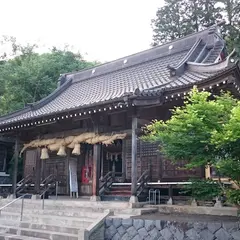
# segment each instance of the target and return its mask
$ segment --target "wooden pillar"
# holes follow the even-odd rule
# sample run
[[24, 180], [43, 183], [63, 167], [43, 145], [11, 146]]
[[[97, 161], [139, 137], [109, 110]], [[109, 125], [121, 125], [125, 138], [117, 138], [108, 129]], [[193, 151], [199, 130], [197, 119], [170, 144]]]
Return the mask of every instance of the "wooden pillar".
[[17, 182], [18, 166], [19, 150], [19, 140], [18, 135], [15, 140], [14, 158], [14, 163], [13, 178], [12, 186], [13, 196], [15, 199], [16, 195]]
[[126, 177], [126, 140], [123, 140], [122, 143], [122, 176], [123, 182], [125, 181]]
[[[101, 152], [101, 144], [94, 144], [93, 149], [93, 174], [92, 185], [92, 189], [93, 193], [91, 199], [92, 201], [96, 201], [100, 200], [99, 195], [99, 188], [100, 174], [100, 170]], [[94, 132], [97, 134], [99, 131], [99, 126], [97, 122], [97, 120], [94, 124]]]
[[39, 148], [37, 148], [36, 159], [35, 177], [35, 188], [34, 186], [35, 190], [34, 188], [36, 194], [40, 194], [40, 190], [41, 176], [41, 167], [42, 163], [41, 165], [42, 160], [40, 158], [41, 153], [41, 149]]
[[137, 196], [137, 191], [136, 193], [137, 187], [137, 137], [136, 133], [137, 127], [137, 117], [135, 116], [133, 116], [132, 121], [132, 146], [131, 161], [132, 159], [131, 166], [131, 184], [132, 182], [131, 189], [131, 195], [130, 202], [133, 203], [137, 202], [138, 201]]
[[103, 146], [101, 149], [101, 173], [100, 180], [102, 180], [104, 176], [104, 163], [103, 150]]
[[[70, 184], [69, 180], [70, 182], [70, 178], [69, 174], [70, 176], [69, 169], [69, 163], [71, 155], [70, 149], [66, 149], [67, 151], [66, 162], [65, 169], [65, 173], [67, 178], [66, 185], [66, 194], [69, 195], [70, 195], [70, 187], [69, 182]], [[79, 162], [78, 160], [80, 159], [77, 159], [77, 169], [78, 167]]]
[[205, 177], [206, 179], [210, 179], [211, 177], [211, 169], [209, 165], [208, 164], [205, 168]]
[[95, 144], [93, 147], [93, 179], [92, 181], [93, 195], [91, 199], [91, 200], [95, 201], [100, 200], [99, 197], [99, 188], [100, 170], [100, 163], [101, 149], [101, 145], [99, 144]]

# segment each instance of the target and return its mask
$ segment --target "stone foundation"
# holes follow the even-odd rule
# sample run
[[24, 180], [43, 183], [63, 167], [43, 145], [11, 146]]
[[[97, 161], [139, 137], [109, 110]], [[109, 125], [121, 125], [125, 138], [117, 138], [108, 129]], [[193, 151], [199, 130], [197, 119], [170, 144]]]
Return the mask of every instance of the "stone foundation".
[[137, 240], [145, 239], [143, 240], [229, 240], [240, 240], [240, 222], [220, 223], [214, 222], [204, 223], [200, 222], [190, 223], [186, 222], [182, 223], [166, 221], [162, 220], [153, 220], [131, 219], [107, 218], [105, 221], [105, 240], [118, 240], [122, 239]]

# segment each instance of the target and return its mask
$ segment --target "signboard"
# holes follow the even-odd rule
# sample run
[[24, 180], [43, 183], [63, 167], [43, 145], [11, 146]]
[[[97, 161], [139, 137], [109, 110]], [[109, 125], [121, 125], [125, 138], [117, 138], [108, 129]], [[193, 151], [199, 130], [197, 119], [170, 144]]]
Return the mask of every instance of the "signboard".
[[70, 192], [74, 192], [78, 193], [78, 189], [77, 172], [77, 159], [75, 159], [71, 158], [69, 161], [69, 178]]

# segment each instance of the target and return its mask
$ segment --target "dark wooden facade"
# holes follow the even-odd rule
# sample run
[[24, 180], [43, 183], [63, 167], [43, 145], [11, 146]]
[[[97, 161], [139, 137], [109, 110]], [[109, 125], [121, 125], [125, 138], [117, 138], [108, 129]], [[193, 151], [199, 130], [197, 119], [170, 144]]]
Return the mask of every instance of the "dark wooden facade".
[[[92, 195], [92, 190], [93, 172], [94, 146], [87, 144], [82, 144], [82, 154], [78, 156], [71, 155], [71, 150], [67, 148], [67, 157], [59, 157], [56, 152], [50, 153], [50, 158], [46, 160], [39, 160], [38, 149], [27, 149], [24, 155], [24, 177], [39, 172], [42, 180], [52, 174], [56, 175], [60, 183], [59, 188], [59, 194], [69, 194], [69, 188], [68, 183], [69, 173], [68, 164], [71, 157], [77, 159], [78, 165], [78, 178], [79, 192], [83, 195]], [[132, 172], [132, 154], [131, 113], [134, 109], [128, 109], [121, 112], [114, 111], [109, 114], [105, 113], [98, 115], [100, 120], [100, 133], [123, 132], [128, 132], [126, 139], [120, 140], [109, 146], [101, 146], [101, 152], [99, 160], [100, 166], [99, 173], [100, 177], [105, 176], [108, 172], [113, 170], [113, 165], [115, 165], [115, 171], [123, 175], [117, 179], [121, 182], [131, 182]], [[144, 171], [150, 167], [151, 177], [151, 181], [155, 182], [160, 181], [181, 181], [186, 180], [192, 176], [204, 177], [204, 173], [201, 169], [190, 171], [180, 169], [183, 164], [174, 165], [163, 156], [160, 151], [157, 143], [152, 143], [144, 142], [138, 138], [136, 142], [137, 144], [136, 166], [138, 179]], [[59, 131], [49, 125], [43, 126], [38, 129], [49, 134], [42, 134], [42, 138], [61, 137], [93, 130], [94, 126], [90, 117], [82, 120], [81, 126], [89, 126], [86, 128], [80, 128], [70, 129], [77, 123], [71, 119], [66, 120], [59, 123]], [[139, 108], [134, 108], [138, 113], [137, 120], [138, 124], [137, 133], [138, 137], [142, 135], [141, 127], [153, 119], [157, 119], [166, 120], [170, 115], [170, 108], [174, 105], [169, 103], [169, 106], [152, 107], [143, 109]], [[35, 132], [36, 129], [33, 129], [30, 134], [28, 131], [22, 132], [21, 141], [25, 142], [39, 135], [39, 132]], [[82, 181], [83, 167], [89, 167], [88, 178], [88, 184]], [[115, 156], [119, 157], [118, 161], [112, 160], [110, 156]], [[63, 126], [66, 131], [61, 131]]]

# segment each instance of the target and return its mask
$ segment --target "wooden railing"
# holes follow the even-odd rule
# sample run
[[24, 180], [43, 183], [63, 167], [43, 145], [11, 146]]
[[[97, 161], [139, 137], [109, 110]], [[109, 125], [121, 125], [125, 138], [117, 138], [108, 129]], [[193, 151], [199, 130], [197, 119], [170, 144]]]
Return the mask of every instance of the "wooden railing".
[[120, 177], [122, 177], [123, 173], [110, 171], [110, 172], [107, 173], [100, 181], [101, 185], [100, 183], [99, 191], [100, 195], [105, 190], [110, 187], [115, 180], [115, 178]]
[[57, 184], [57, 180], [55, 175], [53, 174], [51, 174], [43, 180], [40, 185], [41, 191], [41, 195], [40, 193], [41, 197], [43, 194], [43, 198], [45, 197], [45, 193], [51, 190], [52, 189], [54, 189], [54, 191]]
[[17, 183], [16, 193], [18, 194], [22, 192], [26, 187], [26, 185], [32, 183], [33, 177], [30, 173], [29, 175], [28, 175]]
[[50, 174], [50, 175], [43, 180], [42, 179], [41, 185], [45, 185], [49, 183], [50, 182], [52, 182], [53, 178], [55, 181], [56, 177], [54, 174]]
[[137, 191], [137, 196], [141, 195], [141, 194], [144, 190], [146, 188], [148, 181], [149, 183], [150, 177], [150, 170], [148, 169], [146, 170], [145, 170], [141, 176], [139, 178], [137, 182], [137, 186], [136, 193]]
[[[110, 171], [101, 179], [100, 180], [99, 194], [101, 195], [104, 191], [111, 187], [115, 180], [118, 178], [123, 176], [123, 173], [119, 172], [114, 172]], [[137, 186], [136, 190], [137, 196], [141, 195], [144, 190], [147, 186], [147, 184], [150, 180], [150, 168], [146, 170], [142, 174], [137, 181]]]

